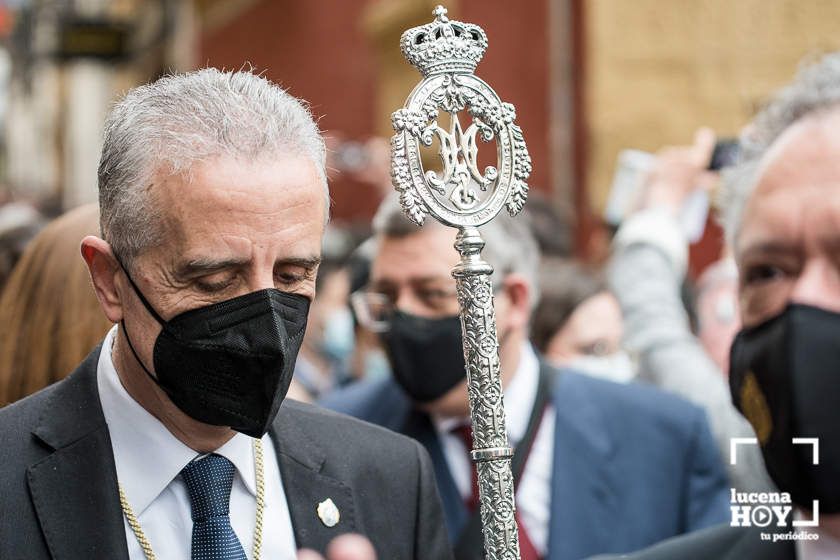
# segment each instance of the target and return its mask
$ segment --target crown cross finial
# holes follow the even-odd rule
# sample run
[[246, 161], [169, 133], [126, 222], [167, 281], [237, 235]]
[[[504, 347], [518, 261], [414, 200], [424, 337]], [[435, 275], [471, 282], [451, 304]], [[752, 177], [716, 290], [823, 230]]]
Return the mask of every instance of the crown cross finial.
[[448, 11], [445, 7], [441, 5], [437, 5], [433, 11], [433, 15], [436, 16], [437, 21], [444, 23], [448, 22], [448, 18], [447, 15]]
[[401, 37], [401, 49], [407, 60], [425, 76], [443, 73], [472, 73], [487, 48], [487, 35], [478, 25], [451, 20], [447, 16], [448, 10], [439, 4], [432, 12], [436, 19], [430, 23], [407, 30]]

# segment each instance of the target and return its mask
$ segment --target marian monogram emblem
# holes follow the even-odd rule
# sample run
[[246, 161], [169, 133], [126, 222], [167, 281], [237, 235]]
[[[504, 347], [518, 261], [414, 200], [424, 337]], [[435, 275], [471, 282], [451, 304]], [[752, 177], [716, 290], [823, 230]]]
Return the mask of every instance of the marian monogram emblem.
[[[486, 33], [476, 25], [448, 20], [445, 9], [439, 6], [435, 11], [436, 19], [433, 23], [411, 29], [402, 34], [401, 45], [403, 54], [425, 77], [407, 99], [405, 107], [392, 114], [392, 124], [396, 133], [392, 139], [392, 181], [399, 192], [402, 208], [415, 223], [421, 224], [429, 213], [450, 226], [477, 226], [489, 222], [505, 205], [512, 216], [523, 208], [528, 191], [527, 179], [531, 170], [531, 163], [521, 130], [514, 122], [516, 114], [513, 105], [503, 102], [490, 86], [472, 74], [487, 47]], [[437, 143], [442, 170], [423, 170], [421, 148], [431, 149]], [[480, 169], [478, 157], [480, 143], [490, 146], [494, 140], [496, 145], [496, 162]], [[464, 130], [459, 115], [469, 116], [470, 121]]]
[[440, 154], [444, 166], [443, 177], [439, 178], [435, 171], [428, 171], [425, 176], [431, 187], [442, 195], [446, 195], [448, 186], [452, 186], [449, 198], [458, 209], [468, 210], [474, 208], [478, 202], [478, 197], [475, 191], [469, 187], [472, 180], [477, 183], [483, 191], [499, 176], [496, 168], [492, 166], [486, 167], [484, 176], [477, 168], [477, 157], [478, 149], [476, 142], [477, 124], [472, 124], [464, 134], [456, 113], [452, 116], [450, 131], [446, 132], [438, 124], [433, 124], [434, 132], [438, 137], [440, 144]]

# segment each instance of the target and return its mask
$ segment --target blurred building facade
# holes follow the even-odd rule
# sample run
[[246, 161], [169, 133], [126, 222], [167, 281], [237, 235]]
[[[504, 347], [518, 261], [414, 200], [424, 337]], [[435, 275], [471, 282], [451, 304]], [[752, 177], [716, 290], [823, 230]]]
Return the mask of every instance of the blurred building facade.
[[[772, 92], [789, 82], [801, 60], [840, 49], [837, 23], [840, 19], [840, 3], [835, 0], [687, 0], [664, 2], [657, 0], [583, 0], [583, 108], [585, 115], [585, 136], [579, 140], [586, 146], [585, 183], [593, 208], [600, 209], [606, 201], [618, 153], [625, 148], [655, 151], [664, 145], [690, 144], [695, 128], [708, 125], [722, 137], [735, 137]], [[692, 248], [692, 267], [695, 274], [718, 256], [722, 241], [722, 232], [711, 220], [703, 240]]]
[[50, 206], [67, 209], [96, 200], [96, 171], [102, 139], [102, 125], [111, 103], [122, 91], [172, 70], [185, 70], [194, 67], [195, 45], [192, 2], [175, 0], [30, 0], [21, 3], [14, 15], [14, 29], [6, 41], [13, 65], [6, 93], [8, 106], [4, 126], [4, 155], [5, 183], [21, 197], [39, 201], [49, 200]]
[[[663, 145], [688, 142], [695, 128], [706, 123], [725, 136], [734, 136], [769, 93], [788, 80], [800, 57], [840, 47], [840, 38], [832, 24], [840, 19], [840, 3], [832, 0], [738, 0], [687, 0], [679, 2], [606, 0], [454, 0], [445, 2], [451, 17], [480, 24], [488, 34], [490, 46], [476, 72], [516, 107], [533, 160], [532, 187], [545, 193], [577, 226], [581, 251], [606, 198], [618, 153], [623, 148], [654, 150]], [[398, 37], [405, 28], [430, 21], [435, 0], [19, 0], [8, 45], [12, 61], [5, 124], [3, 170], [4, 184], [35, 199], [53, 195], [66, 208], [94, 199], [102, 122], [113, 97], [164, 72], [210, 65], [236, 70], [247, 63], [309, 101], [323, 129], [344, 139], [364, 140], [374, 135], [390, 135], [390, 113], [401, 105], [420, 75], [401, 58]], [[379, 198], [370, 185], [338, 176], [332, 185], [335, 220], [368, 220]], [[711, 230], [694, 255], [702, 262], [718, 250], [719, 232]], [[78, 32], [90, 21], [111, 25], [114, 35]]]
[[[199, 59], [212, 65], [235, 68], [248, 61], [295, 94], [310, 101], [323, 129], [350, 138], [365, 138], [375, 134], [391, 137], [390, 114], [401, 106], [421, 75], [403, 59], [399, 46], [400, 34], [407, 28], [433, 20], [432, 11], [438, 0], [309, 0], [256, 2], [237, 17], [202, 33]], [[450, 17], [480, 23], [490, 37], [490, 46], [476, 73], [495, 88], [502, 98], [518, 108], [518, 122], [527, 133], [528, 146], [535, 163], [531, 184], [548, 191], [550, 173], [548, 151], [548, 31], [546, 24], [548, 1], [533, 2], [530, 8], [518, 8], [511, 2], [476, 0], [458, 0], [446, 3]], [[337, 218], [368, 218], [376, 207], [377, 199], [369, 186], [339, 177], [331, 186]]]

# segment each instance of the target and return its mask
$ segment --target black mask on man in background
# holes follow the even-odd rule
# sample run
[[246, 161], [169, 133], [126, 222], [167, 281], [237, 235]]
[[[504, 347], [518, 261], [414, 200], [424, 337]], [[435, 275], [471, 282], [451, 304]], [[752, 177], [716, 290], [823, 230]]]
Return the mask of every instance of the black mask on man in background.
[[288, 390], [307, 321], [309, 301], [306, 297], [273, 289], [265, 289], [224, 301], [184, 312], [167, 321], [162, 319], [126, 272], [129, 281], [143, 304], [162, 329], [155, 342], [153, 353], [155, 376], [143, 364], [129, 339], [124, 321], [122, 327], [131, 350], [139, 364], [181, 411], [198, 421], [213, 425], [226, 426], [252, 437], [259, 438], [267, 432]]
[[[755, 327], [742, 330], [733, 342], [730, 365], [730, 385], [734, 403], [754, 427], [770, 475], [782, 491], [789, 492], [794, 503], [808, 509], [813, 508], [813, 500], [819, 500], [820, 511], [826, 513], [840, 513], [840, 378], [840, 314], [807, 305], [791, 304], [779, 315]], [[819, 443], [819, 465], [813, 465], [813, 446], [805, 444], [793, 444], [792, 438], [817, 438]]]
[[390, 362], [394, 378], [414, 402], [423, 403], [433, 402], [444, 395], [466, 377], [465, 370], [460, 319], [458, 315], [435, 319], [425, 318], [398, 311], [391, 318], [389, 330], [380, 335], [385, 350]]

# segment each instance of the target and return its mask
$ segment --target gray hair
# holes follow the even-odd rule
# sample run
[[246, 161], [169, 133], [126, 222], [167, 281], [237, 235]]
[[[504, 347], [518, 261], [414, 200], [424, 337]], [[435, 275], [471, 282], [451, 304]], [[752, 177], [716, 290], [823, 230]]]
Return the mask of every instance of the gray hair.
[[[486, 243], [481, 255], [494, 269], [493, 277], [497, 282], [512, 273], [522, 274], [531, 289], [530, 304], [533, 310], [539, 299], [539, 285], [537, 281], [540, 255], [537, 244], [524, 216], [514, 219], [503, 212], [479, 229], [481, 236]], [[403, 213], [396, 196], [388, 196], [381, 204], [373, 220], [373, 232], [378, 237], [403, 237], [419, 233], [422, 229], [407, 219]], [[425, 222], [423, 228], [436, 227], [447, 227], [429, 216]]]
[[194, 72], [167, 76], [152, 83], [132, 89], [116, 104], [105, 122], [104, 142], [98, 172], [99, 196], [102, 234], [126, 266], [144, 249], [161, 243], [163, 235], [159, 209], [150, 196], [150, 187], [156, 173], [187, 174], [195, 163], [222, 155], [240, 156], [253, 159], [285, 152], [310, 158], [316, 165], [323, 182], [329, 206], [325, 167], [325, 145], [319, 130], [306, 106], [274, 83], [249, 71], [225, 72], [211, 67]]
[[789, 127], [806, 117], [840, 106], [840, 51], [823, 56], [815, 63], [802, 67], [792, 83], [779, 91], [772, 100], [756, 117], [741, 138], [741, 153], [738, 165], [725, 172], [719, 205], [728, 243], [733, 247], [740, 230], [746, 204], [756, 184], [759, 163], [772, 145]]

